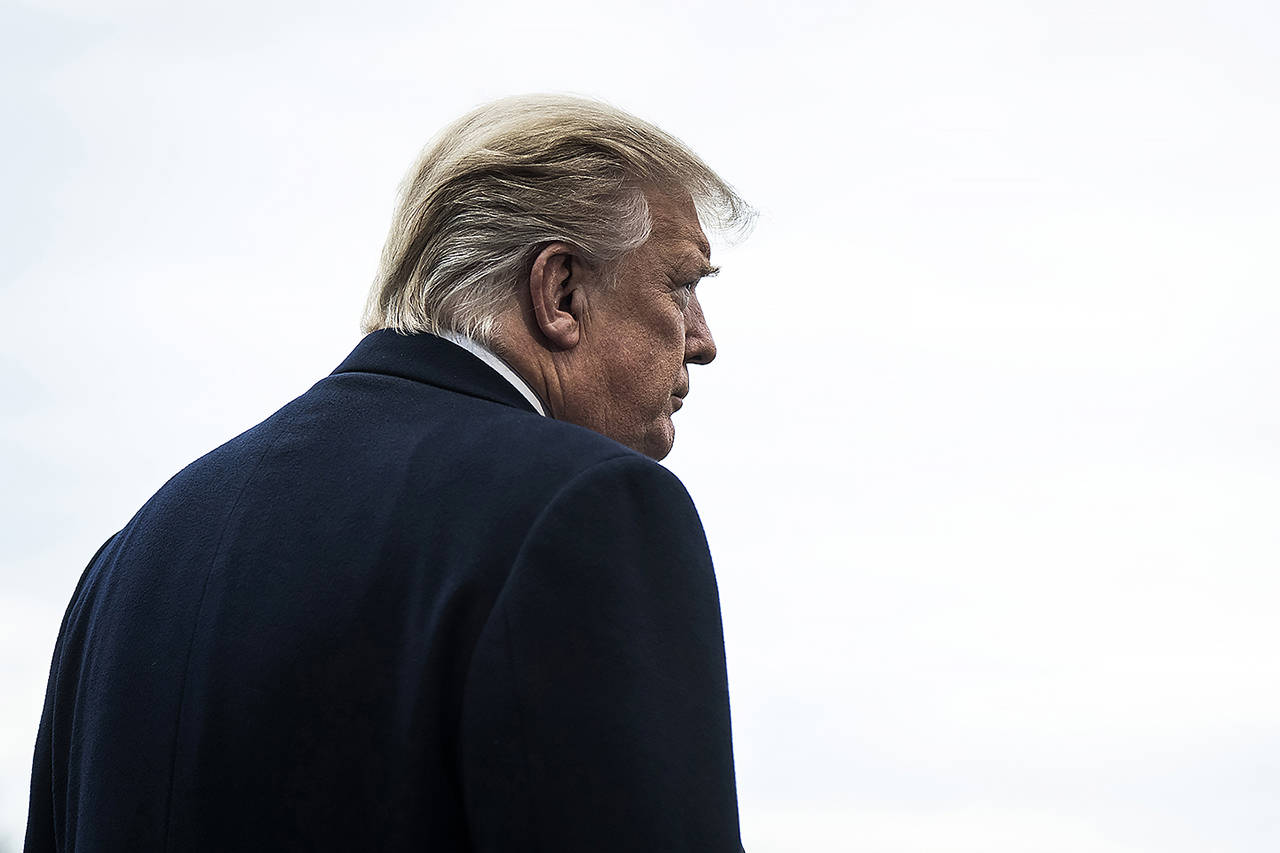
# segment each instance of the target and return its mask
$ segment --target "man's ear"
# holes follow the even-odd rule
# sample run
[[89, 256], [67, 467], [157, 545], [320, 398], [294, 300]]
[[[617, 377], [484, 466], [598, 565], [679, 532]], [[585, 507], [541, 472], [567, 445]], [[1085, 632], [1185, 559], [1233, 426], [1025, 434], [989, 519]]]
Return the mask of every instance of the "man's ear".
[[553, 242], [544, 247], [535, 258], [530, 271], [528, 284], [534, 323], [545, 338], [557, 349], [566, 350], [577, 346], [581, 336], [581, 328], [586, 308], [586, 292], [590, 272], [578, 249], [564, 242]]

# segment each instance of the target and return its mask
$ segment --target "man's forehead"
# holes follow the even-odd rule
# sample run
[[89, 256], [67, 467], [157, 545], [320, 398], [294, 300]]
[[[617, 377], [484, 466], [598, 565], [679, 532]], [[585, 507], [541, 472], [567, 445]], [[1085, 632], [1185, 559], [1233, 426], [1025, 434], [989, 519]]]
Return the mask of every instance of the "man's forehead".
[[673, 254], [684, 260], [709, 263], [711, 252], [709, 244], [705, 236], [700, 232], [686, 232], [658, 239]]
[[686, 250], [690, 247], [701, 255], [702, 259], [709, 262], [711, 251], [709, 242], [699, 223], [696, 208], [691, 197], [687, 195], [678, 199], [667, 193], [656, 193], [649, 196], [652, 231], [653, 238], [673, 250]]
[[710, 243], [699, 227], [698, 232], [687, 235], [685, 239], [693, 243], [695, 247], [705, 259], [709, 261], [711, 253]]

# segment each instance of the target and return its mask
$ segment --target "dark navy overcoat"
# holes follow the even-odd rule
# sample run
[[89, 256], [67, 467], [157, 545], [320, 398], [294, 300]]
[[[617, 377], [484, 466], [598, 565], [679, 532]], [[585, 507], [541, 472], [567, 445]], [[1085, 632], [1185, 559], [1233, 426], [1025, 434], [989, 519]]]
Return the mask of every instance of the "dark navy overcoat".
[[717, 589], [703, 530], [686, 490], [664, 467], [596, 433], [537, 415], [513, 387], [471, 353], [437, 337], [380, 331], [366, 337], [336, 371], [263, 422], [180, 471], [91, 559], [60, 627], [35, 754], [26, 851], [543, 851], [547, 852], [740, 851], [724, 653]]

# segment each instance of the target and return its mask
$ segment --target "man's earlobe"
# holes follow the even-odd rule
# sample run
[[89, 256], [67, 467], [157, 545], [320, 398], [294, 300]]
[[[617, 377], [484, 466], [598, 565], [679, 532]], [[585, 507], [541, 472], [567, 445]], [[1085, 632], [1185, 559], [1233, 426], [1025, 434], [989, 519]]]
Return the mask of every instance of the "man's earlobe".
[[534, 324], [552, 347], [562, 350], [571, 349], [578, 344], [581, 334], [580, 326], [584, 306], [585, 266], [577, 250], [566, 243], [556, 242], [548, 245], [535, 257], [530, 271], [528, 284]]

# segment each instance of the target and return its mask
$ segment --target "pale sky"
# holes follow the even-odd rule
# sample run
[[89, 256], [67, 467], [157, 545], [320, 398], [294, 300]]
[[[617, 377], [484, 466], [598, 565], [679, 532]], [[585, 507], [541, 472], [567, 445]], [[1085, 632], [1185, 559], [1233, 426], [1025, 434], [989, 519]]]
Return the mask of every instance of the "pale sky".
[[715, 364], [695, 369], [670, 465], [696, 498], [716, 560], [724, 612], [743, 833], [748, 853], [1185, 853], [1280, 850], [1280, 333], [1280, 8], [1265, 2], [729, 2], [481, 4], [55, 0], [0, 9], [4, 144], [0, 250], [0, 748], [0, 850], [20, 848], [34, 739], [57, 625], [86, 560], [179, 467], [262, 419], [332, 369], [350, 351], [400, 178], [433, 132], [478, 102], [526, 91], [568, 91], [604, 98], [681, 136], [761, 210], [755, 233], [738, 247], [713, 247], [724, 272], [699, 290], [720, 350]]

